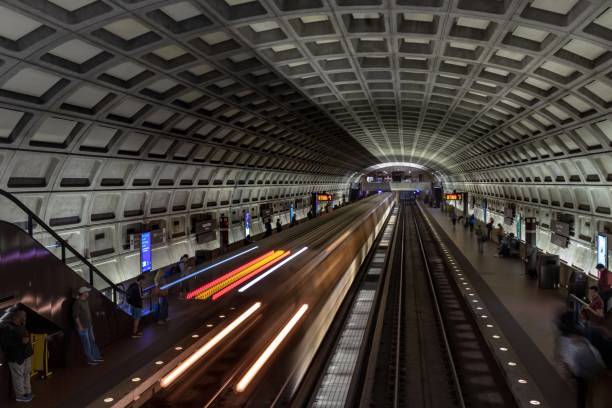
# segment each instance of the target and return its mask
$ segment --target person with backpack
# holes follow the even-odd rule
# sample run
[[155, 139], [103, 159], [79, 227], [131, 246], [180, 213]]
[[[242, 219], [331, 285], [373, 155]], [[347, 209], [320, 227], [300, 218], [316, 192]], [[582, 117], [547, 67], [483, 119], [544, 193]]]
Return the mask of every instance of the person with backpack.
[[31, 402], [34, 396], [31, 389], [30, 376], [32, 368], [32, 359], [33, 351], [29, 334], [26, 328], [27, 315], [24, 309], [14, 306], [7, 311], [0, 321], [0, 346], [3, 350], [10, 373], [16, 400], [16, 402]]
[[127, 302], [130, 307], [130, 313], [132, 317], [133, 321], [133, 325], [132, 338], [137, 338], [142, 337], [142, 333], [139, 329], [139, 324], [142, 314], [143, 303], [142, 290], [142, 286], [145, 278], [144, 275], [139, 275], [134, 282], [130, 284], [127, 290]]

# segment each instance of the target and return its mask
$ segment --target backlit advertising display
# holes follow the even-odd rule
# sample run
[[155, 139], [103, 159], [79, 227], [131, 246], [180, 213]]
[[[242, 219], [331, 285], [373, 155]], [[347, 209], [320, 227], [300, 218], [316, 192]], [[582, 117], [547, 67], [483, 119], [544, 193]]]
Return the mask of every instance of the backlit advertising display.
[[251, 216], [249, 211], [246, 211], [245, 214], [244, 222], [245, 232], [245, 236], [249, 236], [250, 235], [251, 223]]
[[607, 235], [603, 234], [598, 234], [596, 243], [597, 257], [597, 264], [603, 264], [607, 269], [608, 265], [608, 239]]
[[151, 240], [151, 232], [142, 232], [141, 235], [140, 257], [141, 263], [141, 273], [148, 272], [152, 270], [152, 263]]

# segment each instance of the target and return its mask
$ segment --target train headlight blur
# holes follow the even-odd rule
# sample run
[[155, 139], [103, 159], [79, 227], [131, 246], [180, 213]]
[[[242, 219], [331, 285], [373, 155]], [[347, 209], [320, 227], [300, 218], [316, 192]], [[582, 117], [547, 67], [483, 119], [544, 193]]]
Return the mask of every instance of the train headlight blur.
[[261, 302], [257, 302], [248, 309], [202, 346], [160, 380], [160, 384], [163, 389], [169, 386], [179, 377], [200, 359], [206, 355], [209, 351], [258, 310], [261, 306]]
[[294, 328], [306, 312], [308, 308], [308, 304], [303, 304], [268, 346], [248, 370], [238, 383], [236, 387], [236, 392], [243, 392], [274, 352], [277, 349], [287, 336]]

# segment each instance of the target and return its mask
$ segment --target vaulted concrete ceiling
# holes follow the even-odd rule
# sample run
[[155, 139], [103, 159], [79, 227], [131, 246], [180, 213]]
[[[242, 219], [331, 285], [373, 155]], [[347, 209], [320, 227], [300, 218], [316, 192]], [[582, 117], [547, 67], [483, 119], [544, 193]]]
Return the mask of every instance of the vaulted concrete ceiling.
[[608, 116], [612, 99], [611, 61], [612, 11], [607, 0], [191, 0], [177, 1], [119, 0], [0, 0], [0, 139], [4, 146], [50, 151], [97, 152], [124, 157], [194, 157], [199, 140], [218, 148], [206, 162], [247, 165], [252, 154], [274, 168], [335, 174], [362, 169], [378, 162], [408, 161], [453, 174], [465, 174], [502, 165], [588, 152], [594, 148], [609, 149], [612, 132]]

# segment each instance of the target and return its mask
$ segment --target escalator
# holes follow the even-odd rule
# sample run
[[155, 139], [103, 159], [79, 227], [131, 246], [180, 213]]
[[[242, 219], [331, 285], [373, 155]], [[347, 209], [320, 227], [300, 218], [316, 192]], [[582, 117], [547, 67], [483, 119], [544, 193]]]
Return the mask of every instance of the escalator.
[[[0, 190], [0, 195], [8, 200], [21, 211], [27, 220], [23, 228], [18, 224], [0, 220], [0, 311], [20, 303], [28, 313], [28, 329], [31, 333], [48, 334], [50, 363], [53, 366], [66, 366], [71, 358], [80, 352], [80, 345], [71, 316], [71, 312], [74, 295], [79, 287], [86, 285], [94, 288], [90, 293], [89, 301], [97, 342], [102, 347], [111, 343], [129, 332], [131, 323], [129, 316], [117, 303], [121, 290], [22, 203], [9, 193]], [[38, 230], [55, 239], [61, 256], [57, 256], [35, 238]], [[8, 380], [8, 370], [0, 370], [0, 401], [5, 400]], [[90, 272], [88, 280], [84, 278], [69, 266], [67, 260]], [[6, 200], [2, 200], [2, 205], [6, 205]]]

